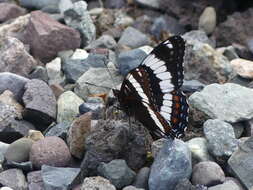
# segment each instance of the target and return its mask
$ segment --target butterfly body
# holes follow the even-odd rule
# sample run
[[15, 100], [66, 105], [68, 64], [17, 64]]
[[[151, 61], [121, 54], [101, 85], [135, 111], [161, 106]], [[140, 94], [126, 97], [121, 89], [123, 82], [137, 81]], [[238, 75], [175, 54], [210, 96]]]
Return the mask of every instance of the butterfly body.
[[188, 104], [185, 96], [180, 89], [183, 83], [183, 63], [185, 47], [185, 41], [179, 36], [174, 36], [163, 42], [156, 47], [154, 49], [143, 61], [139, 66], [128, 73], [123, 82], [120, 90], [113, 90], [114, 94], [117, 98], [122, 109], [130, 116], [134, 116], [150, 131], [153, 136], [157, 138], [170, 136], [172, 138], [182, 136], [187, 125], [188, 115]]

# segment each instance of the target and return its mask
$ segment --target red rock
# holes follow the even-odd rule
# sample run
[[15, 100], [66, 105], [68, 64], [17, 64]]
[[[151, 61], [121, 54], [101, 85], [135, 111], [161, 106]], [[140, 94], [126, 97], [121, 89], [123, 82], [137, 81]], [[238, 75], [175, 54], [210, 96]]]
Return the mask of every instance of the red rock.
[[49, 15], [40, 11], [35, 11], [31, 13], [30, 19], [24, 34], [24, 39], [25, 43], [29, 44], [31, 48], [31, 52], [33, 56], [39, 59], [43, 62], [48, 62], [55, 58], [58, 52], [64, 50], [75, 49], [79, 47], [81, 42], [80, 36], [79, 32], [74, 29], [60, 23], [51, 18]]
[[45, 138], [34, 143], [31, 149], [30, 156], [30, 160], [35, 168], [40, 169], [43, 164], [51, 166], [60, 167], [68, 166], [69, 162], [70, 164], [71, 156], [69, 150], [65, 142], [60, 138], [55, 136], [50, 136], [52, 137], [45, 137]]
[[24, 15], [26, 12], [26, 10], [14, 4], [8, 3], [0, 3], [0, 13], [1, 11], [0, 18], [0, 23], [3, 22], [4, 22], [10, 19], [15, 18], [19, 16]]

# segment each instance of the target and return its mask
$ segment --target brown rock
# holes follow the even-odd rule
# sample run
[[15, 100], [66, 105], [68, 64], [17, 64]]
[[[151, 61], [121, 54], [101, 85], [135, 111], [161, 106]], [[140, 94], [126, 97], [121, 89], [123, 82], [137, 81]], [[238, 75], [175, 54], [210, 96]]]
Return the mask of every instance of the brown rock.
[[37, 141], [43, 139], [44, 139], [44, 138], [43, 134], [39, 131], [35, 130], [29, 130], [28, 135], [27, 139], [28, 138], [34, 141]]
[[33, 11], [31, 15], [28, 25], [26, 29], [24, 37], [24, 41], [30, 45], [31, 49], [32, 55], [37, 58], [44, 62], [48, 62], [55, 58], [58, 52], [65, 50], [74, 49], [80, 47], [81, 40], [79, 32], [69, 27], [58, 22], [53, 19], [47, 14], [40, 11]]
[[34, 143], [31, 149], [30, 156], [30, 160], [35, 168], [40, 169], [43, 164], [51, 166], [62, 167], [67, 166], [71, 160], [71, 156], [68, 148], [64, 141], [60, 138], [58, 137], [52, 136], [50, 137], [45, 137], [45, 138]]
[[235, 59], [230, 62], [237, 74], [244, 78], [249, 79], [253, 79], [253, 61], [243, 59], [239, 58]]
[[19, 16], [24, 15], [26, 12], [26, 10], [14, 4], [8, 3], [0, 3], [0, 13], [1, 11], [0, 18], [0, 23], [3, 22], [4, 22], [10, 19], [15, 18]]
[[74, 120], [74, 121], [71, 126], [68, 133], [68, 139], [67, 139], [69, 146], [71, 154], [76, 157], [80, 159], [82, 158], [85, 150], [85, 148], [84, 144], [86, 136], [88, 135], [91, 129], [91, 113], [87, 113]]
[[61, 85], [57, 84], [53, 84], [51, 85], [50, 86], [50, 87], [52, 90], [57, 100], [58, 100], [59, 96], [64, 92], [64, 89]]

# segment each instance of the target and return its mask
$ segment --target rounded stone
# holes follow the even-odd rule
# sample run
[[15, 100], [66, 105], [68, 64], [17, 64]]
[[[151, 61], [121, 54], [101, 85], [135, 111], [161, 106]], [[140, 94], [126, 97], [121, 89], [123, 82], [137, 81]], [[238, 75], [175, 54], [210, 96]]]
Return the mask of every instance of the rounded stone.
[[212, 7], [206, 7], [199, 19], [199, 28], [200, 30], [204, 30], [206, 33], [207, 34], [211, 34], [214, 30], [216, 26], [216, 12], [214, 8]]
[[59, 167], [63, 167], [68, 165], [70, 161], [71, 157], [70, 152], [66, 144], [62, 139], [58, 137], [53, 136], [51, 137], [45, 137], [45, 138], [34, 143], [31, 149], [30, 156], [30, 160], [35, 168], [40, 169], [42, 165], [46, 165]]

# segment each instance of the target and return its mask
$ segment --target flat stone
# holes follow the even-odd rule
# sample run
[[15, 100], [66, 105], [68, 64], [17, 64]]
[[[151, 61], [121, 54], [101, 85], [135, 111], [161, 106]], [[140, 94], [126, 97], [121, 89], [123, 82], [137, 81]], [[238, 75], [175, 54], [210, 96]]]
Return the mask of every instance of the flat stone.
[[25, 176], [21, 170], [17, 169], [8, 169], [10, 170], [6, 170], [0, 173], [0, 183], [4, 186], [5, 186], [15, 189], [13, 190], [19, 189], [24, 190], [28, 188], [28, 184], [27, 184]]
[[233, 67], [238, 75], [244, 78], [249, 79], [253, 79], [253, 63], [252, 61], [239, 58], [238, 58], [236, 59], [235, 59], [230, 62]]
[[216, 12], [214, 7], [209, 7], [211, 6], [207, 7], [206, 7], [203, 12], [200, 16], [199, 21], [199, 29], [205, 31], [208, 35], [212, 33], [215, 29], [216, 25]]
[[86, 177], [83, 182], [81, 189], [81, 190], [85, 190], [89, 189], [93, 190], [97, 189], [102, 190], [116, 190], [115, 186], [112, 185], [109, 180], [106, 179], [102, 177], [98, 176], [96, 177]]
[[1, 3], [0, 6], [0, 13], [1, 11], [0, 19], [0, 23], [4, 22], [17, 17], [24, 15], [26, 12], [26, 10], [14, 4], [8, 3]]

